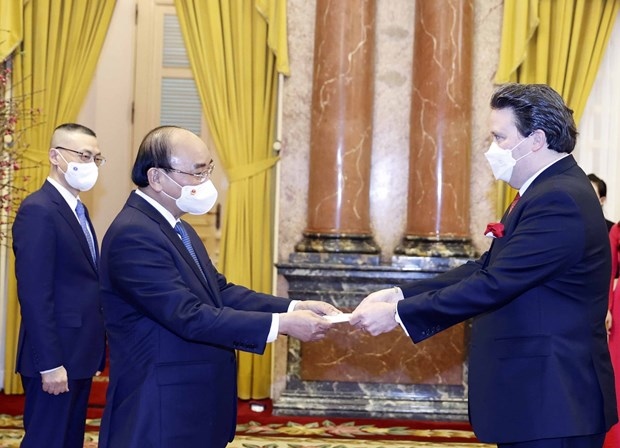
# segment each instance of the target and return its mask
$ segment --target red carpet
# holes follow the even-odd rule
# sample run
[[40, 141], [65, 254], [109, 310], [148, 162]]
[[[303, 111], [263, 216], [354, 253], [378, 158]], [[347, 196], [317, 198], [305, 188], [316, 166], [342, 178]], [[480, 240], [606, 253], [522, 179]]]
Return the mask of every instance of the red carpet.
[[[288, 440], [292, 443], [300, 437], [311, 438], [317, 440], [322, 439], [345, 438], [353, 440], [404, 441], [430, 443], [461, 443], [474, 447], [478, 443], [467, 422], [443, 422], [388, 419], [350, 418], [323, 416], [277, 416], [272, 414], [272, 400], [246, 401], [239, 400], [238, 407], [237, 435], [256, 438], [260, 440]], [[93, 382], [87, 415], [89, 419], [101, 419], [105, 402], [105, 394], [107, 387], [107, 377], [102, 377]], [[0, 392], [0, 414], [18, 416], [23, 414], [24, 395], [6, 395]], [[252, 410], [251, 404], [262, 405], [264, 411], [258, 412]], [[90, 431], [97, 431], [98, 420], [88, 425]]]

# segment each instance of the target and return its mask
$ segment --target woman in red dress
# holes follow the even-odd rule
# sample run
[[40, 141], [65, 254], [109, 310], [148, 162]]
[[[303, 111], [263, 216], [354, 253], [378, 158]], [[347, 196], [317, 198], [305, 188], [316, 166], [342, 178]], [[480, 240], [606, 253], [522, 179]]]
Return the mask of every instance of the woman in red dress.
[[[620, 282], [617, 282], [616, 275], [611, 278], [609, 310], [606, 321], [606, 325], [608, 329], [608, 340], [610, 353], [615, 375], [615, 387], [617, 397], [620, 397]], [[620, 262], [620, 223], [616, 223], [610, 229], [609, 234], [612, 256], [612, 272], [617, 275]], [[605, 441], [604, 448], [620, 448], [620, 424], [615, 424], [608, 432]]]

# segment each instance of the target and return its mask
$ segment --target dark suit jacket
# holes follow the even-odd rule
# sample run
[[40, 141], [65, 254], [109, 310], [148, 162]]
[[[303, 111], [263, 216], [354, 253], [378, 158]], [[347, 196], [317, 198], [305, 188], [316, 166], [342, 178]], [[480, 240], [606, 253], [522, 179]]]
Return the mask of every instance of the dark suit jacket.
[[419, 342], [448, 327], [473, 317], [469, 357], [469, 418], [480, 441], [501, 443], [602, 433], [617, 421], [613, 374], [607, 345], [604, 321], [607, 309], [610, 274], [609, 244], [602, 210], [589, 181], [571, 155], [552, 165], [538, 176], [526, 191], [511, 213], [504, 216], [505, 235], [494, 240], [489, 251], [478, 260], [434, 278], [407, 285], [402, 288], [406, 299], [398, 303], [398, 312], [414, 342]]
[[[30, 377], [39, 377], [39, 372], [55, 368], [62, 365], [66, 368], [70, 380], [89, 378], [104, 367], [105, 338], [99, 293], [98, 274], [90, 253], [87, 241], [77, 218], [57, 189], [46, 181], [40, 190], [30, 195], [22, 202], [12, 227], [18, 295], [22, 317], [19, 339], [16, 369], [20, 374]], [[91, 224], [91, 232], [96, 242], [95, 231]]]
[[157, 210], [133, 192], [123, 209], [112, 224], [102, 241], [101, 282], [105, 322], [110, 346], [110, 380], [99, 445], [108, 448], [194, 446], [224, 447], [234, 436], [236, 417], [236, 364], [235, 349], [256, 353], [264, 352], [273, 312], [286, 312], [290, 300], [257, 293], [246, 288], [228, 282], [213, 266], [203, 244], [191, 226], [185, 225], [205, 275], [205, 279], [174, 229]]

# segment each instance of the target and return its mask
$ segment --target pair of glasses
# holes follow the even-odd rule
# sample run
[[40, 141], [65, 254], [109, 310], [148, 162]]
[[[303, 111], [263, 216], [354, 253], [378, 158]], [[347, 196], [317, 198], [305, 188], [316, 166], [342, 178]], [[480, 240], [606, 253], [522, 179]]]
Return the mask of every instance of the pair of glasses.
[[161, 168], [168, 172], [173, 172], [187, 175], [192, 176], [197, 179], [201, 182], [208, 180], [211, 176], [214, 169], [214, 162], [211, 160], [206, 170], [199, 173], [191, 173], [182, 171], [177, 169], [169, 168]]
[[82, 162], [89, 163], [94, 161], [98, 167], [104, 165], [106, 161], [106, 159], [100, 155], [94, 155], [90, 152], [78, 151], [58, 146], [54, 149], [59, 149], [71, 152], [79, 155], [79, 157]]

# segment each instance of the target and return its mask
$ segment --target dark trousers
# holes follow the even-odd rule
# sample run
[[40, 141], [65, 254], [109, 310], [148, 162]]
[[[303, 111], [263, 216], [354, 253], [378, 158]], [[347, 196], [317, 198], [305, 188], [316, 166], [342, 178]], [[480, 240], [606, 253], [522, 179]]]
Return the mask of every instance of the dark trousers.
[[547, 439], [543, 439], [534, 441], [515, 443], [498, 444], [498, 448], [602, 448], [605, 438], [605, 433], [591, 435], [574, 437]]
[[69, 392], [53, 395], [43, 391], [41, 377], [34, 378], [22, 376], [22, 383], [25, 390], [24, 425], [25, 435], [20, 448], [83, 448], [84, 440], [86, 414], [92, 379], [69, 380]]

